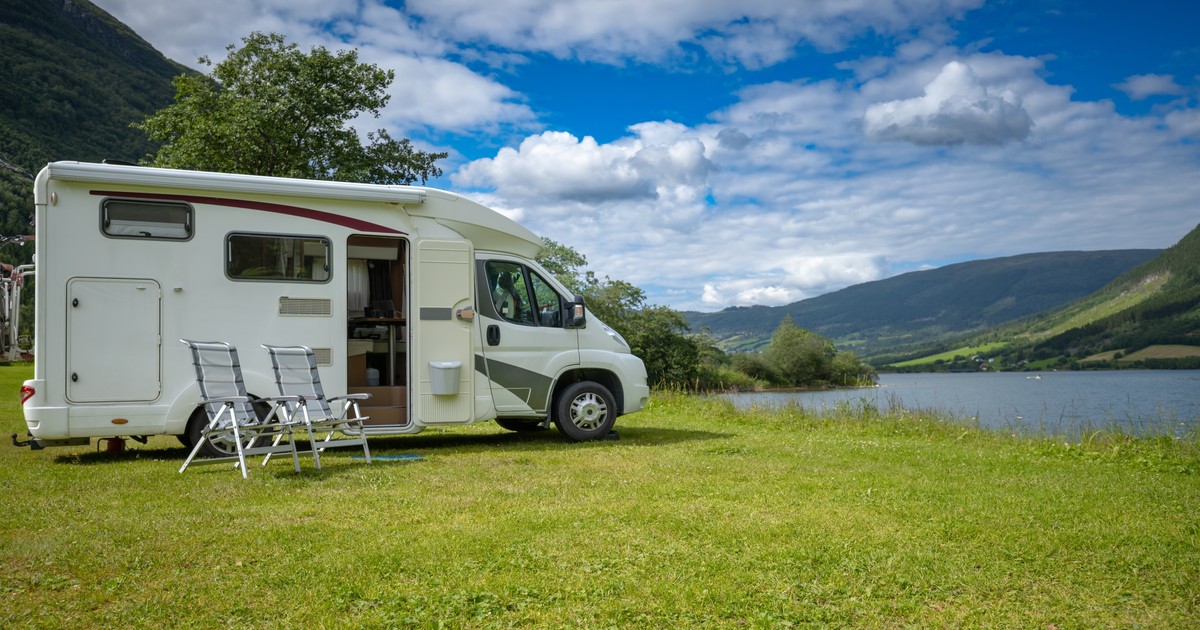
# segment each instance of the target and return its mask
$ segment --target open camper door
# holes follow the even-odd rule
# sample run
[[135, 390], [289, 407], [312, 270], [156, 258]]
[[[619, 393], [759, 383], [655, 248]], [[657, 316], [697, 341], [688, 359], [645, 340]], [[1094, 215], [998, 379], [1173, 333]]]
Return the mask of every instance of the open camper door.
[[414, 249], [413, 298], [410, 319], [409, 346], [412, 350], [410, 385], [417, 391], [412, 400], [414, 417], [425, 423], [468, 423], [474, 420], [473, 362], [474, 316], [472, 272], [473, 254], [469, 240], [418, 239]]

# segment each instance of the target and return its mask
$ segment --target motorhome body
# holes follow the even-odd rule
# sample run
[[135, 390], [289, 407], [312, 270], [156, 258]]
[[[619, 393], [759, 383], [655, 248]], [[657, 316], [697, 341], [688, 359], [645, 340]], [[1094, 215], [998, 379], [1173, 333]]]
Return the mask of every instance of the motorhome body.
[[191, 361], [179, 338], [227, 341], [239, 347], [247, 388], [253, 396], [270, 396], [275, 392], [264, 344], [314, 347], [327, 390], [373, 393], [367, 432], [377, 435], [415, 433], [428, 426], [458, 425], [494, 419], [510, 429], [531, 428], [551, 419], [573, 440], [607, 435], [616, 416], [641, 410], [649, 396], [644, 366], [618, 335], [582, 308], [582, 302], [532, 260], [542, 246], [539, 237], [503, 215], [455, 194], [430, 188], [316, 181], [59, 161], [42, 169], [35, 182], [36, 256], [34, 377], [23, 386], [23, 413], [36, 445], [70, 444], [105, 437], [175, 434], [187, 442], [198, 436], [201, 415]]

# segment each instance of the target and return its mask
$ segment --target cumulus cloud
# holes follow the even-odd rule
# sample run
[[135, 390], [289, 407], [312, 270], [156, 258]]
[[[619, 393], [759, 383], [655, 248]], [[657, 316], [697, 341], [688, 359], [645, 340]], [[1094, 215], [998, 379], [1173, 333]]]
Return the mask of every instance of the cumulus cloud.
[[636, 135], [617, 142], [602, 145], [590, 136], [581, 139], [565, 132], [546, 132], [525, 138], [517, 148], [502, 148], [495, 157], [477, 160], [463, 166], [451, 178], [456, 187], [492, 189], [503, 196], [519, 199], [553, 199], [589, 203], [595, 203], [642, 198], [671, 206], [695, 203], [706, 195], [707, 176], [714, 168], [699, 140], [681, 135], [681, 126], [670, 123], [649, 123], [632, 128]]
[[[663, 122], [634, 125], [627, 136], [606, 144], [542, 134], [525, 139], [535, 144], [557, 141], [567, 163], [581, 155], [608, 156], [565, 174], [534, 168], [533, 153], [526, 145], [496, 154], [499, 165], [480, 160], [467, 167], [473, 185], [523, 210], [522, 221], [534, 231], [580, 248], [594, 269], [648, 288], [651, 302], [669, 298], [671, 307], [711, 310], [733, 305], [784, 304], [895, 273], [969, 259], [1038, 251], [1165, 247], [1194, 226], [1194, 202], [1200, 195], [1200, 181], [1190, 176], [1196, 161], [1195, 148], [1179, 139], [1200, 131], [1200, 114], [1181, 108], [1168, 114], [1134, 119], [1119, 116], [1108, 103], [1077, 101], [1070, 87], [1046, 82], [1042, 59], [937, 49], [922, 59], [876, 67], [870, 76], [849, 81], [777, 82], [743, 88], [734, 104], [711, 115], [709, 122], [691, 127]], [[911, 142], [867, 142], [862, 114], [874, 103], [898, 102], [923, 86], [930, 102], [1001, 100], [1020, 107], [1026, 120], [1007, 144], [980, 142], [978, 130], [942, 137], [975, 144], [971, 151], [930, 152]], [[598, 206], [566, 207], [575, 172], [628, 173], [617, 188], [639, 194], [610, 195]], [[671, 223], [659, 218], [677, 207], [656, 192], [664, 181], [681, 182], [696, 200]], [[656, 168], [633, 157], [653, 145]], [[980, 107], [971, 120], [986, 119], [987, 109]]]
[[689, 47], [700, 47], [713, 59], [752, 68], [768, 66], [788, 58], [797, 45], [805, 42], [823, 50], [840, 50], [849, 39], [868, 31], [891, 35], [909, 32], [980, 6], [983, 0], [858, 0], [854, 2], [828, 2], [782, 3], [777, 0], [664, 0], [650, 3], [643, 0], [496, 0], [482, 4], [474, 0], [409, 0], [405, 6], [431, 27], [454, 37], [515, 49], [550, 53], [558, 57], [607, 62], [631, 59], [652, 62], [685, 56]]
[[396, 79], [390, 89], [392, 97], [378, 124], [362, 121], [362, 128], [389, 127], [394, 135], [402, 135], [428, 128], [461, 133], [492, 132], [501, 127], [532, 128], [536, 117], [520, 95], [491, 76], [475, 72], [466, 65], [445, 58], [455, 51], [453, 40], [440, 39], [422, 31], [412, 18], [376, 0], [210, 0], [204, 3], [184, 2], [145, 3], [139, 0], [96, 0], [96, 4], [126, 23], [169, 58], [208, 71], [195, 62], [201, 56], [209, 56], [215, 64], [225, 57], [226, 45], [241, 45], [241, 38], [254, 31], [279, 33], [304, 50], [318, 45], [334, 50], [354, 48], [361, 60], [396, 71]]
[[920, 145], [939, 145], [974, 144], [995, 145], [1026, 139], [1034, 123], [1017, 96], [1007, 91], [992, 95], [981, 83], [971, 67], [958, 61], [946, 63], [935, 79], [925, 86], [924, 96], [875, 104], [867, 108], [863, 118], [865, 134], [874, 140], [911, 142]]
[[1192, 108], [1172, 111], [1165, 116], [1165, 121], [1168, 126], [1182, 137], [1200, 138], [1200, 110]]
[[[763, 264], [752, 267], [745, 276], [739, 277], [733, 274], [727, 274], [704, 284], [699, 301], [709, 308], [722, 308], [729, 305], [756, 305], [775, 306], [784, 305], [850, 285], [879, 279], [885, 270], [880, 259], [875, 255], [840, 254], [798, 255], [779, 258], [767, 257], [762, 260]], [[781, 265], [773, 269], [768, 265]]]
[[[699, 0], [494, 0], [408, 0], [400, 11], [379, 0], [212, 0], [207, 3], [95, 0], [172, 58], [188, 63], [202, 53], [220, 60], [225, 46], [252, 30], [277, 31], [301, 46], [356, 47], [362, 59], [397, 69], [396, 91], [383, 119], [395, 136], [414, 128], [516, 137], [505, 149], [447, 170], [453, 187], [587, 256], [591, 269], [648, 289], [649, 301], [683, 309], [717, 309], [732, 305], [783, 304], [907, 270], [968, 259], [1061, 249], [1164, 248], [1194, 226], [1200, 114], [1185, 97], [1133, 119], [1118, 114], [1112, 101], [1082, 101], [1069, 85], [1048, 83], [1048, 58], [974, 52], [949, 46], [946, 23], [983, 0], [872, 0], [804, 2]], [[755, 85], [749, 72], [729, 104], [691, 126], [647, 116], [611, 142], [539, 127], [535, 109], [505, 83], [504, 71], [540, 57], [620, 63], [651, 61], [674, 67], [704, 57], [722, 65], [758, 68], [795, 56], [798, 46], [834, 51], [867, 32], [907, 42], [890, 52], [839, 63], [847, 79], [792, 76]], [[1118, 85], [1132, 98], [1182, 95], [1173, 77], [1139, 74]], [[929, 151], [928, 146], [969, 145], [969, 150]]]
[[380, 116], [394, 128], [407, 129], [430, 127], [445, 131], [467, 132], [477, 130], [488, 131], [504, 126], [532, 125], [536, 117], [521, 96], [503, 84], [474, 72], [460, 64], [440, 59], [387, 53], [383, 51], [363, 51], [362, 60], [395, 70], [397, 78], [390, 87], [391, 100]]
[[1113, 86], [1135, 100], [1142, 100], [1155, 96], [1176, 96], [1184, 94], [1185, 90], [1176, 83], [1173, 75], [1149, 74], [1130, 76], [1124, 81]]

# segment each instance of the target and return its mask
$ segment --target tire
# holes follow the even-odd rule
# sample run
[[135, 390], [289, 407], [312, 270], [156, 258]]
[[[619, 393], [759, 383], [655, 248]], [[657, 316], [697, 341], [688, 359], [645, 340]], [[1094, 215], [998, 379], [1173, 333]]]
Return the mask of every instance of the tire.
[[518, 432], [533, 432], [546, 430], [541, 419], [511, 418], [496, 418], [495, 422], [501, 427], [508, 430]]
[[573, 441], [588, 441], [602, 438], [610, 433], [615, 422], [617, 409], [614, 397], [608, 389], [598, 383], [590, 381], [582, 381], [571, 385], [561, 392], [555, 404], [555, 422], [560, 432]]
[[[189, 448], [194, 447], [197, 442], [203, 439], [202, 434], [209, 421], [208, 416], [203, 406], [197, 406], [188, 420], [186, 436], [180, 436], [181, 443], [186, 438]], [[231, 436], [215, 441], [205, 439], [197, 454], [197, 458], [214, 458], [236, 456], [237, 452]], [[256, 400], [253, 405], [257, 415], [261, 419], [266, 418], [272, 408], [269, 404]], [[268, 438], [260, 438], [260, 442]]]

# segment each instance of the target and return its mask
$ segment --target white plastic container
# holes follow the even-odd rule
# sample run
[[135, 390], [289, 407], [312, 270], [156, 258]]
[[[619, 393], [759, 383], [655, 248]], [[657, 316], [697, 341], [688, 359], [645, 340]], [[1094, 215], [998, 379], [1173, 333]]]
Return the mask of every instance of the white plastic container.
[[459, 382], [462, 363], [458, 361], [449, 361], [447, 362], [430, 362], [430, 392], [435, 395], [457, 395], [459, 391]]

